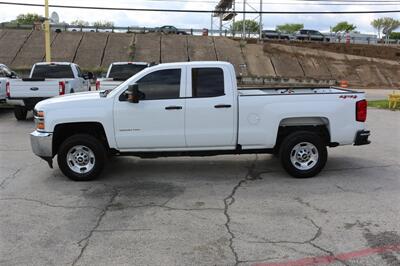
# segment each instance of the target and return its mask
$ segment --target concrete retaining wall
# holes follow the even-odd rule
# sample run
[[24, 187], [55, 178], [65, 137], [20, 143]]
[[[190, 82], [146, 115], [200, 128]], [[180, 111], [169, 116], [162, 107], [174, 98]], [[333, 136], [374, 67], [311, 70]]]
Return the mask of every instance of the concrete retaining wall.
[[198, 36], [188, 36], [188, 48], [189, 60], [192, 61], [216, 61], [217, 59], [216, 53], [214, 45], [213, 38], [212, 37]]
[[[387, 49], [381, 46], [370, 46], [367, 51], [361, 52], [355, 51], [362, 46], [353, 47], [352, 54], [344, 54], [341, 49], [339, 53], [316, 48], [319, 44], [310, 44], [311, 49], [303, 45], [295, 46], [285, 43], [245, 44], [222, 37], [164, 35], [157, 33], [143, 34], [75, 32], [61, 32], [52, 36], [52, 61], [59, 61], [76, 62], [84, 68], [91, 69], [101, 67], [106, 68], [112, 62], [130, 60], [159, 63], [188, 61], [213, 61], [217, 60], [230, 62], [234, 65], [237, 76], [242, 78], [242, 82], [249, 84], [282, 84], [289, 81], [304, 85], [310, 80], [312, 84], [330, 84], [331, 80], [348, 80], [351, 86], [359, 87], [392, 88], [400, 87], [400, 64], [398, 60], [391, 60], [355, 55], [354, 53], [365, 55], [378, 48], [383, 50], [375, 53], [387, 56], [400, 51], [396, 48]], [[44, 59], [44, 39], [43, 32], [37, 31], [15, 30], [0, 30], [0, 63], [4, 63], [16, 68], [30, 68], [32, 64]]]
[[[20, 50], [18, 54], [12, 63], [12, 67], [19, 68], [30, 68], [35, 63], [43, 61], [45, 54], [44, 40], [45, 40], [44, 32], [40, 31], [33, 31], [25, 43]], [[51, 41], [53, 41], [57, 34], [51, 34]]]
[[5, 30], [3, 34], [3, 36], [0, 40], [0, 62], [7, 65], [12, 66], [12, 63], [25, 42], [29, 37], [32, 32], [31, 30]]
[[234, 65], [236, 73], [240, 76], [248, 76], [247, 68], [248, 67], [244, 68], [245, 62], [239, 42], [226, 38], [218, 37], [214, 37], [214, 43], [218, 61], [225, 61], [230, 62]]
[[101, 33], [87, 32], [86, 34], [85, 32], [77, 51], [74, 62], [78, 64], [81, 68], [97, 68], [101, 66], [102, 61], [104, 52], [107, 42], [109, 35], [108, 33]]
[[54, 41], [52, 45], [52, 61], [58, 61], [73, 62], [74, 59], [78, 48], [83, 37], [83, 33], [79, 32], [65, 32], [58, 34]]
[[173, 36], [175, 35], [162, 35], [161, 40], [161, 62], [163, 63], [174, 62], [185, 62], [189, 60], [188, 51], [188, 44], [187, 37], [183, 35]]
[[140, 34], [136, 35], [134, 49], [134, 59], [135, 61], [146, 62], [151, 62], [160, 63], [161, 55], [160, 56], [161, 42], [161, 34], [155, 33], [152, 33], [148, 34]]
[[116, 33], [109, 33], [107, 45], [104, 51], [104, 55], [102, 63], [102, 68], [107, 68], [111, 63], [116, 62], [120, 62], [131, 61], [133, 58], [131, 47], [133, 44], [135, 36], [134, 34], [130, 34], [124, 33], [126, 34]]

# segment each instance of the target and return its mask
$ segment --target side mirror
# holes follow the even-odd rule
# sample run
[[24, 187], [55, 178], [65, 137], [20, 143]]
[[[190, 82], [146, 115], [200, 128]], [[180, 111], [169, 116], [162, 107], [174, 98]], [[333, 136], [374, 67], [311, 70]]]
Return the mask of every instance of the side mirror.
[[9, 78], [13, 79], [17, 78], [17, 74], [13, 71], [8, 75]]
[[83, 78], [87, 80], [89, 79], [93, 79], [94, 76], [92, 72], [88, 72], [88, 73], [83, 74]]
[[129, 85], [127, 90], [125, 92], [126, 97], [128, 101], [128, 102], [133, 103], [139, 103], [139, 101], [141, 94], [139, 90], [139, 88], [138, 84], [134, 83], [136, 84]]

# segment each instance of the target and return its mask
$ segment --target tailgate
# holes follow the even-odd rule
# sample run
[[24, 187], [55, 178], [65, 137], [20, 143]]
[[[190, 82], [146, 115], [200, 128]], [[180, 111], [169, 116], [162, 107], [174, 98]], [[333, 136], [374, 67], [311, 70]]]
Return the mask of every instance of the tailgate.
[[59, 94], [59, 80], [37, 81], [10, 80], [10, 98], [48, 98], [60, 95]]
[[105, 80], [100, 80], [100, 90], [111, 90], [115, 88], [121, 84], [123, 83], [123, 81], [119, 81]]
[[6, 96], [6, 87], [7, 79], [1, 79], [0, 77], [0, 100], [2, 99], [4, 100]]

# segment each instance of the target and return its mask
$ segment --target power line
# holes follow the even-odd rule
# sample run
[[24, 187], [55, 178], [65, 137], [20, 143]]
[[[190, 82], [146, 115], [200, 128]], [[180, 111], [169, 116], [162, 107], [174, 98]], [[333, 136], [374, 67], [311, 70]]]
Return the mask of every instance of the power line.
[[[263, 6], [274, 5], [298, 5], [311, 6], [315, 5], [324, 6], [385, 6], [400, 5], [400, 1], [388, 1], [386, 4], [386, 1], [378, 1], [363, 3], [361, 3], [365, 1], [362, 1], [352, 4], [353, 1], [350, 1], [346, 2], [342, 1], [339, 3], [333, 3], [337, 1], [333, 1], [329, 3], [323, 1], [323, 3], [312, 2], [306, 3], [302, 3], [302, 1], [297, 1], [293, 2], [263, 2]], [[166, 3], [166, 2], [189, 3], [203, 3], [218, 4], [219, 2], [207, 0], [200, 1], [190, 0], [145, 0], [148, 2], [162, 2]], [[246, 1], [247, 3], [252, 4], [259, 4], [259, 2], [250, 1]], [[244, 2], [240, 1], [236, 1], [236, 4], [241, 4]]]
[[[264, 2], [263, 5], [334, 5], [332, 6], [339, 5], [400, 5], [400, 1], [390, 1], [392, 0], [384, 1], [361, 1], [363, 0], [357, 1], [348, 1], [350, 0], [342, 1], [329, 1], [325, 1], [317, 0], [319, 1], [294, 0], [294, 2]], [[203, 3], [218, 4], [218, 1], [206, 0], [201, 1], [189, 0], [144, 0], [150, 2], [169, 2], [192, 3]], [[259, 2], [251, 1], [247, 1], [247, 3], [252, 4], [259, 4]], [[236, 4], [240, 4], [244, 2], [241, 1], [236, 1]], [[302, 2], [310, 2], [308, 3], [300, 3]], [[320, 1], [322, 3], [316, 3]]]
[[[80, 9], [97, 10], [122, 11], [150, 12], [163, 12], [186, 13], [213, 13], [215, 10], [196, 10], [174, 9], [165, 9], [137, 8], [128, 8], [106, 7], [80, 6], [59, 5], [49, 5], [49, 7], [56, 8]], [[278, 14], [370, 14], [393, 13], [400, 13], [400, 10], [371, 10], [367, 11], [261, 11], [263, 12], [255, 11], [235, 11], [235, 13], [240, 14]], [[0, 5], [11, 5], [22, 6], [41, 7], [45, 6], [42, 4], [22, 3], [10, 2], [0, 2]], [[229, 13], [232, 11], [219, 11], [219, 13]], [[314, 1], [312, 0], [306, 0], [309, 1]]]

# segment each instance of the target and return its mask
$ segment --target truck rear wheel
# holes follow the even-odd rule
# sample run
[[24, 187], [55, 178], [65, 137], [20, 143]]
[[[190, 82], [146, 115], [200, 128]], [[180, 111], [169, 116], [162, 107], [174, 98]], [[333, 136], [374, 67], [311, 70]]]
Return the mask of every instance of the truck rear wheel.
[[18, 106], [14, 107], [14, 114], [16, 119], [20, 121], [22, 120], [26, 120], [27, 115], [27, 111], [28, 112], [26, 108], [21, 106]]
[[305, 131], [299, 131], [291, 134], [284, 139], [281, 145], [280, 154], [280, 159], [283, 167], [291, 176], [298, 178], [308, 178], [316, 176], [325, 166], [327, 159], [327, 149], [325, 144], [320, 136], [314, 133]]
[[57, 159], [59, 167], [63, 173], [65, 175], [72, 180], [77, 181], [89, 181], [94, 179], [99, 176], [102, 171], [103, 170], [106, 158], [106, 153], [104, 145], [99, 140], [92, 136], [87, 134], [77, 134], [66, 139], [61, 145], [58, 151], [58, 155]]

